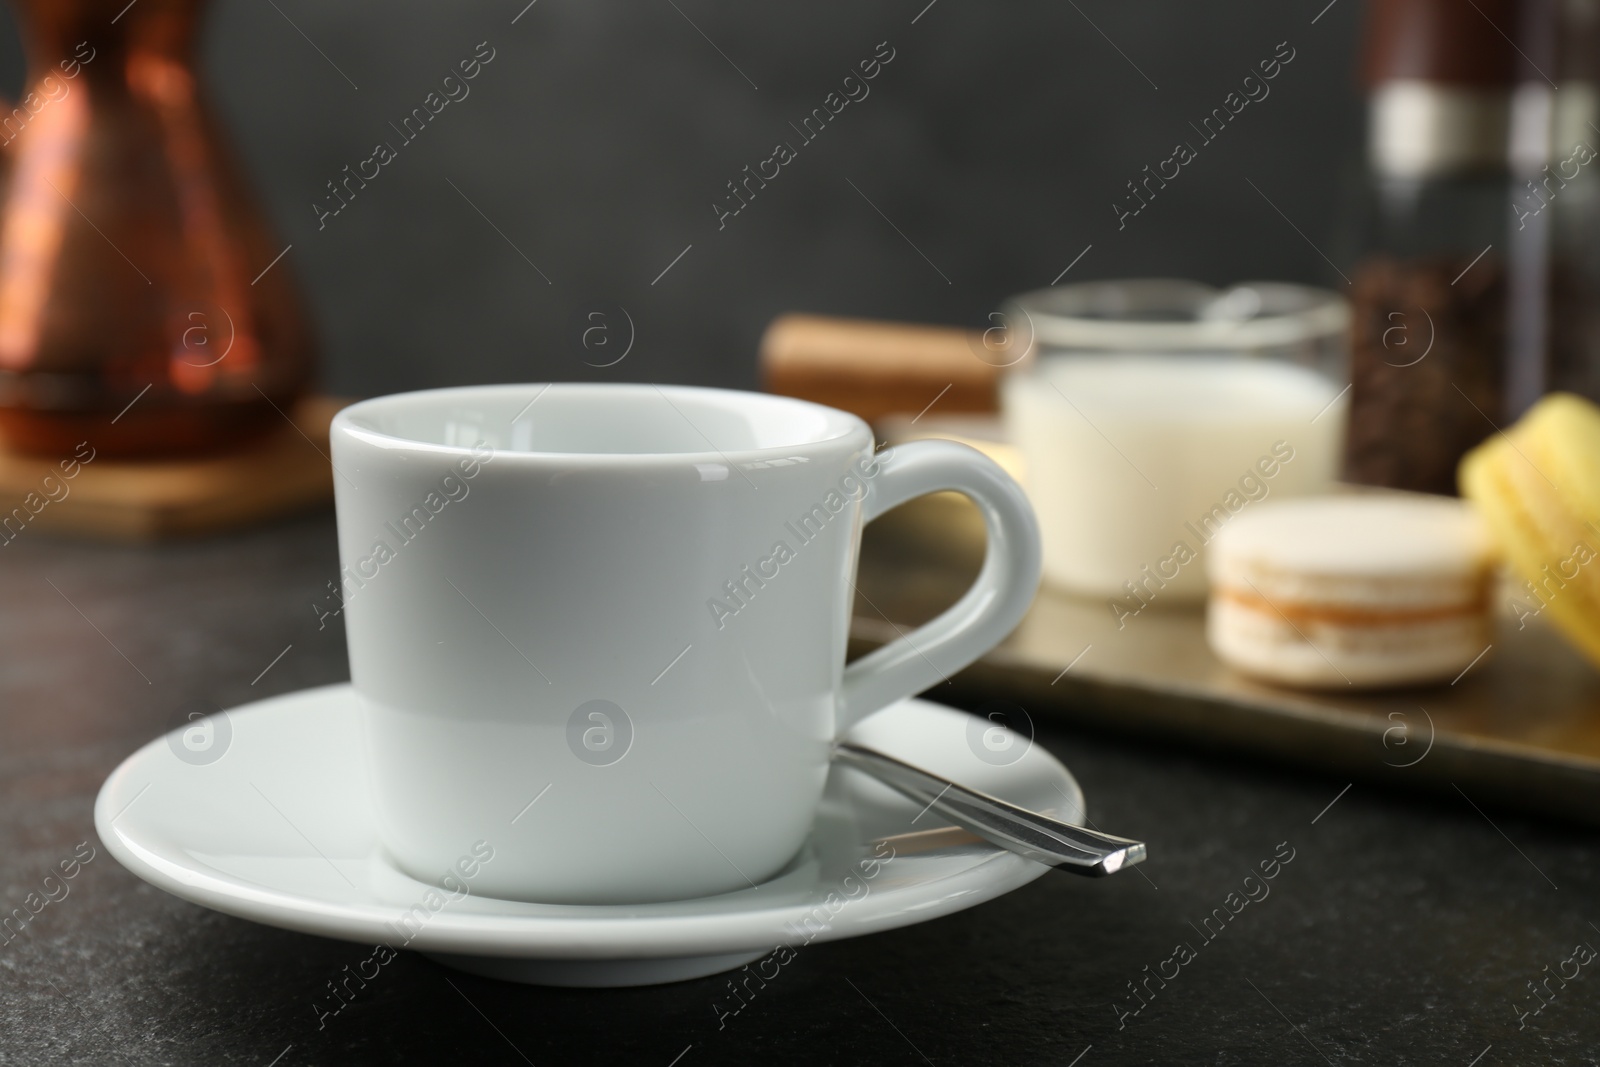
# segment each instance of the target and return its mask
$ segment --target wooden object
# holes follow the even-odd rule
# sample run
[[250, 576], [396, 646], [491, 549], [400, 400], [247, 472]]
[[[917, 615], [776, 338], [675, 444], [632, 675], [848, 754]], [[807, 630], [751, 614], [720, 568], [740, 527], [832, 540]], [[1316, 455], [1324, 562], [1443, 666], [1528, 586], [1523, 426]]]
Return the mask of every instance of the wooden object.
[[[1491, 651], [1452, 684], [1375, 693], [1297, 691], [1254, 683], [1217, 662], [1206, 646], [1202, 608], [1166, 606], [1156, 600], [1120, 628], [1104, 600], [1083, 599], [1045, 586], [1022, 624], [1003, 644], [930, 695], [960, 691], [968, 700], [1013, 700], [1037, 722], [1057, 720], [1224, 752], [1251, 754], [1287, 767], [1313, 768], [1343, 781], [1362, 779], [1440, 795], [1459, 805], [1461, 793], [1482, 807], [1511, 807], [1600, 826], [1600, 674], [1538, 619], [1520, 630], [1515, 618], [1502, 617]], [[914, 501], [866, 527], [851, 645], [856, 654], [882, 644], [926, 621], [966, 590], [981, 563], [983, 544], [965, 535], [947, 510]]]
[[1462, 20], [1452, 0], [1373, 0], [1366, 7], [1361, 72], [1361, 82], [1367, 89], [1388, 82], [1403, 81], [1455, 86], [1507, 86], [1514, 79], [1517, 47], [1508, 35], [1517, 33], [1519, 12], [1510, 0], [1483, 0], [1475, 20]]
[[332, 498], [332, 474], [328, 453], [328, 428], [333, 414], [349, 401], [323, 397], [304, 399], [270, 432], [238, 452], [196, 459], [124, 460], [98, 453], [93, 440], [56, 458], [0, 453], [0, 545], [45, 531], [116, 541], [143, 541], [218, 532], [324, 504]]
[[985, 348], [982, 333], [949, 327], [788, 314], [773, 320], [763, 337], [760, 352], [763, 382], [766, 391], [797, 397], [849, 411], [871, 422], [895, 413], [916, 415], [931, 405], [940, 414], [992, 412], [998, 409], [997, 386], [1000, 358]]

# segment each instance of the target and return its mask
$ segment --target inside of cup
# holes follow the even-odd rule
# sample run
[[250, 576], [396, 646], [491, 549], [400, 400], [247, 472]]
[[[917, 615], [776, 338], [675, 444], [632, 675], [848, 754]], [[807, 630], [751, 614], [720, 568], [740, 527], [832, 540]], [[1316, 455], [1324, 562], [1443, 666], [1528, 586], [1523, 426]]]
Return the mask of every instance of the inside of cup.
[[725, 390], [643, 385], [556, 384], [471, 387], [394, 395], [363, 402], [342, 413], [352, 427], [407, 442], [459, 449], [483, 443], [502, 451], [538, 453], [629, 455], [748, 451], [810, 444], [842, 437], [861, 425], [852, 416], [822, 406], [783, 397]]
[[1033, 313], [1069, 319], [1137, 323], [1223, 322], [1302, 314], [1328, 304], [1335, 297], [1326, 291], [1285, 283], [1245, 282], [1221, 290], [1201, 283], [1171, 279], [1136, 279], [1124, 281], [1096, 282], [1054, 287], [1017, 298]]
[[1171, 279], [1134, 279], [1062, 285], [1011, 297], [1004, 310], [1006, 321], [1029, 343], [1046, 347], [1133, 351], [1247, 350], [1310, 344], [1344, 336], [1349, 330], [1349, 304], [1335, 292], [1287, 283], [1245, 282], [1221, 290], [1201, 283]]

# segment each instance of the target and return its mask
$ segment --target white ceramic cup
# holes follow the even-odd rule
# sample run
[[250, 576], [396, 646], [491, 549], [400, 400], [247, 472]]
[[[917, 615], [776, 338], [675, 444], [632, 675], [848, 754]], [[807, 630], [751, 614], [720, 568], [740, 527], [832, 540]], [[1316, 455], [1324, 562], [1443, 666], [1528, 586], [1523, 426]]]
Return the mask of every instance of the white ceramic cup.
[[[644, 385], [557, 384], [468, 387], [380, 397], [343, 409], [331, 426], [343, 592], [352, 681], [364, 702], [374, 807], [382, 845], [405, 872], [436, 884], [458, 885], [470, 866], [472, 892], [533, 902], [622, 903], [678, 899], [746, 888], [781, 871], [803, 847], [827, 777], [831, 740], [865, 715], [939, 682], [997, 644], [1021, 619], [1038, 585], [1040, 545], [1035, 521], [1020, 487], [979, 452], [948, 442], [916, 442], [875, 453], [872, 431], [856, 416], [794, 399], [722, 390]], [[977, 502], [989, 529], [986, 563], [972, 588], [939, 618], [845, 667], [861, 525], [911, 497], [955, 489]]]

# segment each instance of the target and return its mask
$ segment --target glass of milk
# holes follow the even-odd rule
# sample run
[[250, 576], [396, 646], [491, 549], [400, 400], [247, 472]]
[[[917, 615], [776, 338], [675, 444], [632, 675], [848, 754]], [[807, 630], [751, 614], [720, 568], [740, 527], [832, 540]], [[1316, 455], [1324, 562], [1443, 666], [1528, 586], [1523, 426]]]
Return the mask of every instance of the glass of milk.
[[1204, 598], [1204, 547], [1232, 517], [1268, 498], [1326, 492], [1336, 479], [1346, 416], [1350, 311], [1344, 298], [1327, 291], [1280, 283], [1246, 283], [1224, 290], [1184, 281], [1131, 279], [1056, 287], [1016, 296], [1002, 309], [1011, 367], [1002, 380], [1002, 408], [1008, 434], [1023, 458], [1025, 482], [1043, 531], [1045, 579], [1052, 584], [1106, 600], [1121, 627], [1154, 602], [1179, 603]]

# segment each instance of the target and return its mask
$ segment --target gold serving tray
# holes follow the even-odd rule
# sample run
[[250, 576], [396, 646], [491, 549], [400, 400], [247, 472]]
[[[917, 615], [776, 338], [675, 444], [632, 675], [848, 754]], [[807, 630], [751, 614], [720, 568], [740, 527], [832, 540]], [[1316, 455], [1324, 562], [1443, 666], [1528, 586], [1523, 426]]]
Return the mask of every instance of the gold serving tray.
[[[1600, 675], [1539, 618], [1522, 628], [1509, 615], [1500, 619], [1492, 649], [1452, 684], [1377, 692], [1302, 692], [1256, 683], [1217, 662], [1205, 643], [1202, 607], [1152, 604], [1120, 629], [1107, 604], [1044, 587], [1024, 622], [1000, 647], [927, 695], [1015, 702], [1036, 723], [1055, 721], [1101, 728], [1200, 748], [1250, 754], [1280, 764], [1443, 794], [1487, 807], [1504, 806], [1600, 825]], [[867, 527], [851, 638], [853, 651], [866, 651], [931, 618], [960, 595], [977, 573], [983, 550], [982, 528], [975, 511], [960, 498], [944, 495], [908, 504]]]

